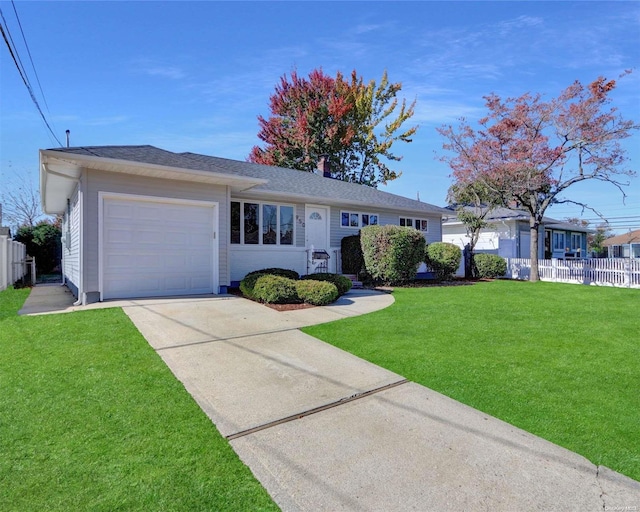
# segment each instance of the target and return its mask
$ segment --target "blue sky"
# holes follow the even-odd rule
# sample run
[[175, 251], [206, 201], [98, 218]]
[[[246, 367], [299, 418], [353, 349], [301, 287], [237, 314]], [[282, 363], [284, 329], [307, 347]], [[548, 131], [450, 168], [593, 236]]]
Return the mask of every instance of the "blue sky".
[[[360, 76], [378, 81], [386, 68], [391, 81], [402, 83], [402, 97], [417, 101], [413, 123], [421, 126], [412, 143], [393, 147], [404, 159], [398, 166], [403, 176], [380, 189], [442, 206], [451, 180], [449, 167], [435, 159], [443, 141], [434, 128], [463, 116], [472, 121], [485, 115], [483, 95], [494, 92], [504, 97], [537, 91], [551, 98], [575, 80], [587, 83], [602, 75], [612, 79], [631, 67], [636, 71], [620, 81], [612, 99], [623, 115], [640, 123], [640, 2], [246, 2], [45, 2], [15, 1], [15, 5], [46, 100], [42, 98], [11, 2], [0, 1], [1, 10], [40, 104], [58, 139], [64, 144], [66, 128], [71, 131], [71, 146], [150, 144], [174, 151], [190, 151], [243, 160], [258, 141], [257, 114], [268, 115], [268, 99], [280, 77], [296, 69], [302, 76], [318, 66], [331, 75], [356, 69]], [[37, 184], [38, 149], [58, 146], [47, 130], [3, 43], [0, 53], [0, 189], [7, 190], [23, 177]], [[640, 176], [626, 188], [626, 206], [617, 188], [600, 182], [570, 188], [565, 196], [588, 204], [608, 216], [617, 232], [640, 228]], [[631, 168], [640, 171], [640, 133], [625, 141]], [[547, 212], [556, 219], [580, 215], [580, 209], [560, 205]], [[582, 217], [593, 220], [594, 214], [587, 211]]]

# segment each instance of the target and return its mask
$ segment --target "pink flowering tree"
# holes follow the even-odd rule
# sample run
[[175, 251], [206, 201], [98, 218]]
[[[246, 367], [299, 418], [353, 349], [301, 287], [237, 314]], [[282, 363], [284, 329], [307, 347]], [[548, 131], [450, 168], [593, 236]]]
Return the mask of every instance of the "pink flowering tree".
[[478, 121], [479, 129], [474, 129], [463, 119], [458, 127], [443, 126], [437, 130], [446, 140], [442, 147], [450, 154], [441, 158], [451, 167], [455, 185], [461, 188], [473, 183], [479, 184], [497, 194], [504, 206], [517, 205], [529, 213], [530, 236], [531, 281], [539, 281], [538, 262], [538, 232], [547, 208], [553, 204], [572, 203], [593, 210], [588, 205], [563, 197], [564, 191], [576, 183], [588, 180], [607, 182], [619, 189], [624, 197], [623, 186], [628, 185], [627, 179], [636, 173], [626, 166], [628, 159], [619, 142], [631, 135], [631, 131], [639, 127], [630, 120], [625, 120], [610, 103], [610, 94], [617, 82], [600, 77], [586, 87], [577, 81], [567, 88], [556, 98], [544, 102], [541, 95], [525, 94], [519, 97], [503, 100], [494, 94], [485, 97], [488, 116]]

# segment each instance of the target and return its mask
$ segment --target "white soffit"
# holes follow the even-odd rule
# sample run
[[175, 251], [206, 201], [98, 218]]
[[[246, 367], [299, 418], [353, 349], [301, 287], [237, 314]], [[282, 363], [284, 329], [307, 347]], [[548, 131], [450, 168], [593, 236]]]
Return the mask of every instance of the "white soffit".
[[267, 183], [267, 179], [246, 177], [214, 172], [171, 167], [138, 162], [82, 155], [76, 155], [48, 150], [40, 150], [40, 181], [42, 205], [46, 214], [60, 214], [66, 209], [66, 200], [72, 193], [80, 176], [82, 169], [92, 169], [123, 174], [165, 179], [222, 185], [231, 187], [232, 192], [240, 192]]

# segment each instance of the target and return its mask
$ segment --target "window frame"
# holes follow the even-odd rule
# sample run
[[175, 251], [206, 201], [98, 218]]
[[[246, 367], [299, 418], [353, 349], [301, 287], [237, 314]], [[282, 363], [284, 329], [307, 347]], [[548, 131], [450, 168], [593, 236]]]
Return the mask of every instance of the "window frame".
[[[412, 227], [423, 233], [429, 233], [429, 219], [420, 217], [412, 217], [400, 216], [398, 224], [402, 227], [408, 227]], [[411, 222], [411, 226], [407, 226], [407, 219]], [[423, 222], [426, 223], [426, 228], [422, 229]], [[420, 225], [420, 228], [416, 227], [416, 223]], [[402, 222], [404, 221], [404, 226], [403, 226]]]
[[[377, 213], [366, 212], [350, 210], [340, 210], [340, 227], [344, 229], [361, 229], [361, 228], [373, 225], [379, 225], [380, 221], [380, 215]], [[343, 224], [346, 219], [347, 225]], [[376, 220], [372, 224], [372, 219]], [[367, 219], [365, 224], [364, 217]], [[356, 221], [354, 224], [354, 216]]]
[[[566, 233], [563, 231], [552, 231], [552, 251], [559, 251], [566, 252]], [[562, 235], [562, 244], [558, 244], [559, 238]]]
[[[582, 242], [583, 234], [579, 232], [571, 232], [570, 238], [571, 240], [570, 247], [571, 251], [576, 252], [581, 251], [582, 247]], [[576, 239], [578, 241], [577, 245], [573, 244]]]
[[[275, 247], [292, 248], [296, 246], [296, 224], [295, 220], [296, 208], [294, 204], [277, 202], [233, 199], [230, 202], [229, 235], [229, 242], [231, 246], [237, 247], [241, 246], [248, 247]], [[257, 232], [258, 238], [257, 243], [247, 243], [245, 238], [246, 232], [246, 228], [245, 205], [257, 205]], [[264, 216], [265, 207], [274, 207], [276, 215], [275, 234], [275, 243], [265, 243], [265, 214]], [[282, 243], [283, 239], [283, 233], [282, 212], [283, 208], [291, 208], [291, 232], [290, 243]], [[239, 219], [235, 219], [239, 224], [239, 241], [233, 241], [233, 236], [234, 228], [233, 224], [234, 220], [231, 213], [234, 209], [234, 203], [239, 204]]]

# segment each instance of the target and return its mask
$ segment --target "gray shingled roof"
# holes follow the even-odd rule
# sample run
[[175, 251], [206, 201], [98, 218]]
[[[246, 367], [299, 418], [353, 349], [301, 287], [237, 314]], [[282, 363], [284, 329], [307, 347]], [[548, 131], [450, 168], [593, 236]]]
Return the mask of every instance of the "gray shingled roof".
[[[490, 212], [486, 219], [489, 222], [505, 220], [513, 220], [528, 221], [530, 217], [529, 213], [524, 210], [508, 208], [496, 208]], [[591, 232], [595, 230], [580, 226], [564, 221], [557, 220], [546, 216], [543, 219], [543, 223], [547, 228], [579, 232]], [[449, 221], [457, 220], [454, 207], [448, 207], [449, 212]], [[470, 211], [473, 208], [469, 207]]]
[[175, 153], [148, 145], [142, 146], [97, 146], [91, 147], [57, 148], [50, 150], [71, 154], [144, 163], [188, 170], [208, 171], [242, 177], [267, 179], [268, 183], [254, 187], [251, 191], [279, 194], [284, 196], [314, 198], [336, 203], [355, 204], [366, 204], [380, 208], [414, 211], [441, 215], [448, 211], [443, 208], [365, 186], [327, 178], [311, 173], [295, 170], [186, 152], [182, 153]]

